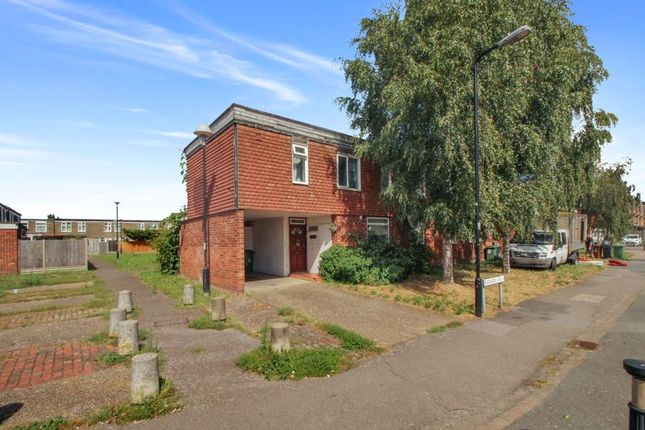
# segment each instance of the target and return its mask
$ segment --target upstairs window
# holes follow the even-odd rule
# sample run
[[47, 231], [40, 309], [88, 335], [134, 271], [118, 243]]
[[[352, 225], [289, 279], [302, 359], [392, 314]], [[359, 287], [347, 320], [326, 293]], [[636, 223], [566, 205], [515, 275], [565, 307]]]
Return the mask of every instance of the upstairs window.
[[390, 238], [389, 223], [389, 218], [367, 217], [367, 229], [369, 237], [376, 237], [384, 240], [388, 242]]
[[141, 222], [143, 223], [139, 223], [138, 228], [140, 230], [145, 230], [145, 223]]
[[104, 232], [112, 232], [112, 223], [110, 222], [105, 222], [104, 225]]
[[301, 144], [292, 144], [292, 182], [296, 184], [308, 184], [308, 146]]
[[71, 233], [72, 231], [72, 222], [67, 221], [63, 221], [62, 223], [61, 221], [61, 232], [64, 233]]
[[78, 222], [77, 225], [77, 229], [79, 233], [85, 233], [86, 231], [86, 222]]
[[360, 161], [358, 158], [347, 155], [337, 154], [337, 187], [352, 190], [360, 190]]
[[46, 233], [47, 231], [47, 222], [43, 221], [36, 221], [35, 226], [37, 234], [38, 233]]

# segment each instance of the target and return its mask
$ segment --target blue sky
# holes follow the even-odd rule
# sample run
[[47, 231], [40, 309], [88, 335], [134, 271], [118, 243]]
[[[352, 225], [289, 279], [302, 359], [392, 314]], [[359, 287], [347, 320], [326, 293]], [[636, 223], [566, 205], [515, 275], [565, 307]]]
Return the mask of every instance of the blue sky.
[[[122, 202], [120, 212], [124, 218], [161, 218], [185, 203], [185, 191], [179, 176], [179, 151], [189, 142], [196, 124], [211, 121], [233, 101], [341, 131], [349, 131], [348, 122], [333, 100], [348, 91], [334, 59], [353, 55], [350, 39], [357, 35], [359, 20], [384, 1], [248, 1], [224, 2], [157, 0], [130, 2], [83, 2], [63, 0], [0, 0], [0, 38], [3, 42], [0, 72], [0, 173], [0, 201], [30, 217], [43, 217], [52, 212], [61, 217], [113, 217], [115, 199]], [[645, 195], [645, 126], [641, 106], [645, 97], [645, 37], [638, 33], [645, 18], [645, 5], [640, 1], [577, 1], [573, 5], [576, 21], [588, 27], [588, 35], [611, 74], [596, 96], [596, 105], [617, 114], [620, 120], [614, 132], [615, 141], [603, 150], [603, 159], [611, 163], [628, 155], [634, 160], [630, 181]]]

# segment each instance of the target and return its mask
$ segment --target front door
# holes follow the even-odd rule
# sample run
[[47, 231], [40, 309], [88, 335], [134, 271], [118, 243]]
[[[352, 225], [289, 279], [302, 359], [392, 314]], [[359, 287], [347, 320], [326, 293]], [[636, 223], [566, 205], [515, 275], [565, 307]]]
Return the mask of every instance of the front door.
[[306, 218], [289, 218], [290, 238], [290, 272], [299, 272], [306, 271], [306, 263], [307, 259], [306, 254]]

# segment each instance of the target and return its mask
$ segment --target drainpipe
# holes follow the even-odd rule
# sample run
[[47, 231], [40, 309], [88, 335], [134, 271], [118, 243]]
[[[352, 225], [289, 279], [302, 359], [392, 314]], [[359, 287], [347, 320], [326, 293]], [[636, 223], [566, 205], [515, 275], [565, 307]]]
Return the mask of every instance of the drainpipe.
[[205, 125], [199, 125], [194, 133], [201, 140], [202, 156], [202, 221], [203, 243], [203, 267], [202, 276], [203, 294], [207, 296], [210, 292], [209, 247], [208, 224], [208, 203], [206, 181], [206, 145], [207, 139], [213, 135], [209, 127]]
[[234, 160], [234, 204], [235, 210], [239, 210], [239, 196], [238, 173], [238, 127], [236, 122], [234, 125], [234, 138], [233, 142]]

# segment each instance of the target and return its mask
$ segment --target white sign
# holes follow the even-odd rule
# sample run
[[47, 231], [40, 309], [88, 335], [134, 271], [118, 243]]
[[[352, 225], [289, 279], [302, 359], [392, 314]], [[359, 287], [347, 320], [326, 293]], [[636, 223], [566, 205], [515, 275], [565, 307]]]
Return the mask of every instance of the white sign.
[[484, 287], [497, 284], [502, 283], [505, 281], [503, 274], [502, 276], [493, 277], [493, 278], [484, 279], [483, 281]]

